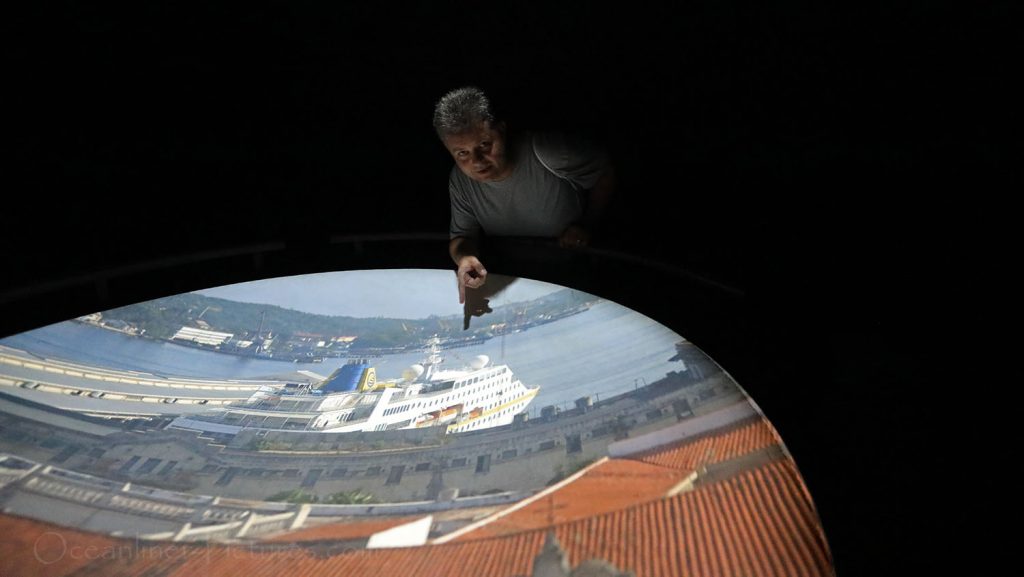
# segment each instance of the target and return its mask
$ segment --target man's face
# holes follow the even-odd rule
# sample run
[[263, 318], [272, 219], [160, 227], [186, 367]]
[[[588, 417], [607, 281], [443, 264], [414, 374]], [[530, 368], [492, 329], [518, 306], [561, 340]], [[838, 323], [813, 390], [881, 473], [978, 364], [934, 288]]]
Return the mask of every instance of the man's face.
[[446, 136], [443, 140], [446, 147], [452, 155], [459, 169], [471, 179], [481, 182], [499, 181], [511, 175], [513, 167], [506, 154], [504, 128], [503, 124], [499, 123], [493, 129], [487, 122], [481, 122], [473, 129], [462, 134]]

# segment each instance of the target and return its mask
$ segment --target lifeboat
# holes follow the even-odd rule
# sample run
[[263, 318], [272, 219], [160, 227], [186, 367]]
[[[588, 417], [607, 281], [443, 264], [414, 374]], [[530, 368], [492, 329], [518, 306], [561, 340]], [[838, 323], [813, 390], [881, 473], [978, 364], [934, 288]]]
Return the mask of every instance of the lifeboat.
[[441, 411], [434, 411], [432, 412], [423, 414], [418, 417], [415, 422], [415, 427], [423, 427], [432, 425], [437, 424], [439, 415], [440, 415]]
[[462, 404], [459, 404], [448, 407], [441, 411], [438, 417], [438, 423], [448, 422], [456, 418], [462, 410], [463, 406]]

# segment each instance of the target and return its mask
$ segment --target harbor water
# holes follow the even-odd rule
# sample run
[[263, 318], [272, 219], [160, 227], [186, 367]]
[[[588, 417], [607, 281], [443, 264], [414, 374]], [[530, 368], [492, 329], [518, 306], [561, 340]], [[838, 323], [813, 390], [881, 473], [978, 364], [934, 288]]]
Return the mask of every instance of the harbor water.
[[[657, 381], [669, 372], [683, 370], [682, 363], [670, 360], [681, 337], [656, 321], [610, 301], [600, 301], [586, 311], [520, 332], [497, 336], [480, 344], [442, 351], [443, 367], [460, 368], [478, 355], [487, 355], [494, 364], [507, 364], [525, 385], [542, 387], [528, 411], [534, 416], [547, 404], [570, 409], [577, 398], [589, 395], [594, 402]], [[161, 375], [237, 379], [279, 377], [302, 370], [326, 376], [349, 360], [345, 358], [327, 358], [321, 363], [299, 363], [250, 358], [208, 351], [161, 341], [136, 337], [97, 327], [68, 321], [0, 339], [0, 344], [27, 351], [43, 357], [96, 366]], [[415, 352], [369, 358], [380, 379], [399, 378], [406, 367], [424, 360], [426, 352]], [[496, 313], [471, 319], [474, 324], [503, 322]]]

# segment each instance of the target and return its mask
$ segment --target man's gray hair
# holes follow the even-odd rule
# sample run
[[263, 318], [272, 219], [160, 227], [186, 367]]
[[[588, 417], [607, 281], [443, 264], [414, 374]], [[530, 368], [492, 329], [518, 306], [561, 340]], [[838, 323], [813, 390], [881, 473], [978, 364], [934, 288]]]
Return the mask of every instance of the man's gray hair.
[[436, 104], [433, 119], [433, 124], [438, 136], [442, 139], [447, 136], [462, 134], [469, 132], [480, 122], [485, 122], [493, 126], [496, 119], [487, 96], [478, 88], [470, 86], [453, 90], [444, 95]]

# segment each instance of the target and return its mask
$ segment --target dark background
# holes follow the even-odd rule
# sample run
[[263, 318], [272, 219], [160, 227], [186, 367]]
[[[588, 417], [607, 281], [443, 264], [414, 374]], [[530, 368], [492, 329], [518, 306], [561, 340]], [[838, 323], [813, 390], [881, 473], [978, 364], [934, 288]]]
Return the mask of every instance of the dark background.
[[606, 142], [615, 161], [621, 185], [591, 260], [528, 250], [506, 258], [496, 251], [490, 270], [576, 285], [646, 313], [702, 346], [752, 394], [791, 448], [819, 509], [840, 574], [909, 574], [989, 567], [998, 549], [992, 517], [1013, 494], [1005, 468], [1015, 452], [1003, 446], [1016, 374], [995, 368], [1014, 355], [998, 332], [1015, 330], [1012, 249], [1015, 217], [1003, 199], [1019, 193], [1018, 108], [1010, 59], [1020, 12], [1011, 3], [856, 5], [826, 8], [814, 2], [748, 7], [734, 1], [636, 5], [533, 2], [498, 5], [367, 6], [283, 3], [261, 7], [143, 5], [116, 12], [75, 5], [10, 15], [6, 57], [7, 164], [2, 222], [5, 244], [0, 306], [3, 335], [132, 302], [230, 282], [351, 267], [449, 267], [445, 247], [449, 159], [430, 128], [433, 104], [446, 90], [469, 83], [485, 88], [513, 126], [571, 130]]

